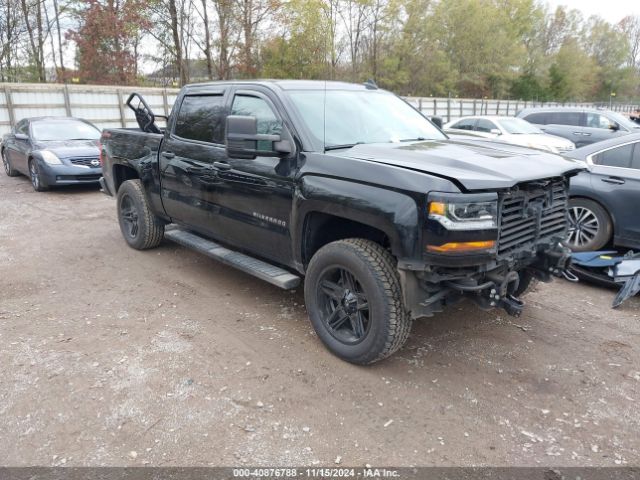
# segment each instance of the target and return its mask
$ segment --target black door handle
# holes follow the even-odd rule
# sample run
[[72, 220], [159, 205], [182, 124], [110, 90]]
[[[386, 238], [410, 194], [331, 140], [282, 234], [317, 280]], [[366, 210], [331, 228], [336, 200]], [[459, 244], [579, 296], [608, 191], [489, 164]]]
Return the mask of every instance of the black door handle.
[[221, 162], [217, 161], [213, 163], [213, 166], [219, 170], [224, 171], [231, 170], [233, 166], [226, 162]]
[[621, 178], [617, 177], [608, 177], [606, 178], [601, 178], [601, 181], [607, 183], [620, 185], [625, 184], [625, 180]]
[[162, 152], [162, 156], [168, 159], [174, 158], [175, 156], [176, 155], [172, 152], [164, 151], [166, 152]]

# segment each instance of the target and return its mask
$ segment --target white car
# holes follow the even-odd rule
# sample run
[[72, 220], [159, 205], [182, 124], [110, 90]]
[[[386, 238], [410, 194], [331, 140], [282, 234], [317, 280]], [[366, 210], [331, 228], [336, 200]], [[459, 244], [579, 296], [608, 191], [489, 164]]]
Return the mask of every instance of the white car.
[[535, 126], [526, 121], [516, 117], [498, 116], [470, 116], [460, 118], [446, 124], [442, 127], [446, 133], [452, 135], [464, 135], [491, 139], [499, 142], [545, 150], [555, 153], [564, 153], [575, 149], [574, 143], [564, 138], [547, 134]]

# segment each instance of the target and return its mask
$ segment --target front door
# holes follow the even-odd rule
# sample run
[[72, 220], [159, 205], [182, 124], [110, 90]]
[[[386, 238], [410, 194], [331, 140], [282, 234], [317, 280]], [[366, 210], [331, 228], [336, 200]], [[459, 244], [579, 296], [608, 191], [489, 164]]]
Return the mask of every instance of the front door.
[[[295, 158], [286, 158], [259, 156], [252, 160], [227, 158], [225, 164], [218, 165], [218, 199], [220, 207], [220, 216], [218, 222], [219, 233], [228, 243], [262, 257], [284, 264], [291, 264], [290, 216], [292, 208], [294, 177], [296, 170]], [[271, 99], [265, 94], [251, 90], [237, 90], [234, 94], [231, 109], [231, 115], [247, 115], [256, 117], [258, 134], [276, 134], [282, 131], [282, 121]], [[272, 143], [259, 141], [257, 150], [272, 150]]]

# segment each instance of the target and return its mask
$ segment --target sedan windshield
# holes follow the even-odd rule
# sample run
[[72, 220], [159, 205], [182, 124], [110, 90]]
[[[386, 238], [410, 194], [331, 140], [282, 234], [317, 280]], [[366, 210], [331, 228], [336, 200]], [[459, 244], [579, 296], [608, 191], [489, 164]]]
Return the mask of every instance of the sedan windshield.
[[500, 119], [498, 122], [505, 131], [510, 134], [543, 134], [543, 131], [526, 121], [519, 118], [510, 118], [508, 119]]
[[306, 91], [291, 91], [289, 94], [302, 119], [319, 145], [323, 145], [327, 149], [346, 148], [357, 144], [398, 142], [417, 140], [444, 139], [448, 138], [418, 112], [402, 100], [391, 93], [377, 90], [325, 90]]
[[95, 127], [87, 123], [80, 121], [73, 121], [65, 120], [61, 121], [49, 120], [40, 120], [32, 123], [32, 133], [34, 140], [41, 141], [55, 141], [78, 140], [96, 140], [100, 138], [101, 132]]

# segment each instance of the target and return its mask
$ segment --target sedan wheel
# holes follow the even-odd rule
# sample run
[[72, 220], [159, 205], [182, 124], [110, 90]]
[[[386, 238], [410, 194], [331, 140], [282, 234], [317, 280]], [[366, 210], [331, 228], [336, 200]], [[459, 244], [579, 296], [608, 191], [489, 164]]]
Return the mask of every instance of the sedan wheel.
[[8, 177], [14, 177], [18, 175], [18, 172], [12, 168], [10, 162], [6, 153], [6, 150], [1, 150], [0, 154], [5, 171]]
[[29, 163], [29, 167], [30, 179], [33, 187], [35, 191], [39, 192], [46, 191], [48, 187], [43, 184], [37, 164], [36, 160], [31, 160]]
[[595, 202], [587, 199], [572, 199], [570, 202], [568, 215], [569, 223], [569, 228], [567, 241], [574, 251], [590, 251], [597, 250], [605, 246], [611, 237], [612, 229], [611, 221], [607, 213], [602, 206]]

